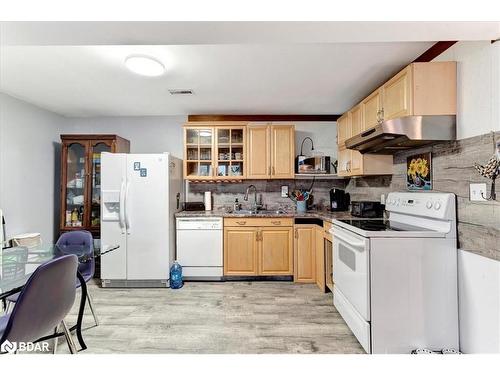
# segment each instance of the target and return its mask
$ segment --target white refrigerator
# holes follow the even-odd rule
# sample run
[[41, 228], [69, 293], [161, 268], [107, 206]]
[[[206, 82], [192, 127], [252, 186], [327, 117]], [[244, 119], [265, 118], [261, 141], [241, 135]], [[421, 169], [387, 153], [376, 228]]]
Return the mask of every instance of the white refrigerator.
[[174, 213], [180, 210], [182, 186], [182, 160], [172, 157], [169, 153], [155, 154], [129, 154], [101, 153], [101, 247], [119, 245], [119, 248], [101, 256], [101, 278], [103, 287], [141, 287], [168, 286], [169, 270], [175, 256], [175, 228]]

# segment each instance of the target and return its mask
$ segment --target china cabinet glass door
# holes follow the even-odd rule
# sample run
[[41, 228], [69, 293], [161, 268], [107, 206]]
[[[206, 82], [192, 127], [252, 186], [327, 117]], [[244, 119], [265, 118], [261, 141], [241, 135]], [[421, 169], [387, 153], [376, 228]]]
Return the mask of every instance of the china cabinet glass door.
[[65, 200], [65, 220], [64, 222], [66, 227], [81, 227], [85, 225], [84, 220], [86, 214], [85, 209], [86, 185], [87, 171], [86, 142], [77, 142], [67, 145], [66, 157], [65, 190], [64, 194]]
[[191, 179], [195, 178], [208, 179], [213, 176], [213, 157], [212, 153], [213, 147], [213, 128], [185, 128], [186, 136], [186, 172], [186, 177]]
[[90, 199], [90, 226], [93, 228], [100, 228], [100, 210], [101, 188], [101, 152], [111, 152], [111, 144], [108, 142], [99, 142], [92, 145], [91, 154], [91, 162]]

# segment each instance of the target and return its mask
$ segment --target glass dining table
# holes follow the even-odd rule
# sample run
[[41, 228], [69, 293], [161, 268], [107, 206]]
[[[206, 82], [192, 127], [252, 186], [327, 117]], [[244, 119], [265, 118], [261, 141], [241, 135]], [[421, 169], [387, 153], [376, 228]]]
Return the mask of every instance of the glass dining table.
[[[5, 301], [5, 298], [22, 290], [32, 273], [42, 264], [63, 255], [72, 254], [76, 255], [80, 264], [79, 268], [86, 263], [109, 252], [119, 249], [119, 245], [113, 245], [93, 250], [90, 246], [74, 245], [60, 245], [50, 244], [33, 247], [16, 246], [4, 249], [0, 251], [0, 299]], [[70, 330], [75, 332], [82, 351], [87, 348], [83, 339], [82, 330], [83, 315], [87, 298], [87, 285], [81, 273], [78, 270], [76, 277], [79, 280], [81, 288], [81, 295], [77, 322]], [[36, 341], [41, 341], [63, 335], [63, 333], [57, 333], [41, 338]]]

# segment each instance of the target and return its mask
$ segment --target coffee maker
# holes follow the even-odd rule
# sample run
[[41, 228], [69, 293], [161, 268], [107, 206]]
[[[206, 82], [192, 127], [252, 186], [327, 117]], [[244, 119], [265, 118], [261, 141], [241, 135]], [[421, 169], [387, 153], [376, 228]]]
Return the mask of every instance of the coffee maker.
[[334, 188], [330, 190], [330, 210], [334, 212], [337, 211], [348, 211], [349, 209], [350, 199], [350, 195], [343, 190]]

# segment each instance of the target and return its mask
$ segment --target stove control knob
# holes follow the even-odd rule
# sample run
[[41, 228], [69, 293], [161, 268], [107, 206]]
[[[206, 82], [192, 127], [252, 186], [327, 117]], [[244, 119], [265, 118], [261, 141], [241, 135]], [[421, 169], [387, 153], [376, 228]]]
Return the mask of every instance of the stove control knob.
[[435, 210], [439, 210], [441, 206], [441, 203], [440, 202], [436, 202], [434, 206]]
[[433, 205], [432, 201], [427, 201], [426, 206], [428, 209], [431, 209]]

